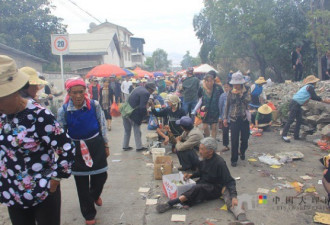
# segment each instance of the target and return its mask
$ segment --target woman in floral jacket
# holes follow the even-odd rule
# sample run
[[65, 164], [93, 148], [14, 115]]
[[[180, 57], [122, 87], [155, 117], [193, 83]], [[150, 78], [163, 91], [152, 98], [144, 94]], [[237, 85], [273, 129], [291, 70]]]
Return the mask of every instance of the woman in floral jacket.
[[14, 60], [4, 55], [0, 55], [0, 202], [8, 207], [9, 216], [13, 225], [36, 225], [56, 225], [60, 225], [60, 218], [61, 196], [59, 183], [62, 178], [68, 178], [71, 174], [71, 169], [74, 159], [74, 153], [75, 149], [73, 144], [54, 117], [50, 112], [32, 100], [24, 99], [20, 94], [20, 90], [27, 86], [29, 78], [24, 72], [18, 71]]

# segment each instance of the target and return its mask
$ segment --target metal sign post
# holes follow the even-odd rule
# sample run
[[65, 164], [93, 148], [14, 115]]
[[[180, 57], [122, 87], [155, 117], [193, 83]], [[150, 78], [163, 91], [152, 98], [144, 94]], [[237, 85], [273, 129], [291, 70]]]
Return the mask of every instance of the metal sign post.
[[62, 86], [64, 89], [65, 91], [65, 83], [64, 78], [63, 63], [63, 56], [61, 53], [60, 57], [60, 61], [61, 71], [62, 85]]
[[63, 55], [70, 53], [69, 52], [69, 38], [68, 34], [53, 34], [52, 33], [51, 38], [52, 54], [56, 55], [60, 55], [61, 74], [62, 82], [63, 86], [61, 86], [65, 89], [64, 85], [64, 80], [63, 61]]

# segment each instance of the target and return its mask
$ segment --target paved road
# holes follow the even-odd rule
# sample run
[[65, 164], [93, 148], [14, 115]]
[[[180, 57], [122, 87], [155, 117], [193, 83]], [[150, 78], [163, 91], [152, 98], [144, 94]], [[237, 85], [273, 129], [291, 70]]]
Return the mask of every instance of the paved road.
[[[182, 209], [175, 209], [163, 214], [157, 214], [154, 206], [146, 206], [145, 197], [151, 198], [156, 195], [161, 194], [160, 201], [167, 201], [166, 197], [162, 194], [161, 181], [153, 180], [153, 169], [147, 167], [146, 163], [152, 162], [151, 156], [145, 156], [141, 153], [135, 151], [123, 152], [121, 146], [123, 135], [122, 118], [114, 118], [112, 130], [109, 134], [111, 151], [111, 155], [108, 159], [109, 165], [109, 177], [102, 194], [103, 206], [97, 208], [98, 212], [97, 216], [98, 224], [111, 225], [123, 224], [138, 225], [191, 224], [204, 224], [207, 220], [215, 224], [227, 224], [234, 219], [230, 213], [220, 209], [224, 204], [222, 200], [216, 200], [195, 206], [188, 210]], [[273, 169], [260, 162], [239, 161], [238, 167], [234, 168], [229, 166], [232, 176], [241, 178], [237, 183], [237, 190], [240, 195], [248, 194], [257, 200], [257, 187], [272, 189], [276, 183], [284, 183], [276, 177], [284, 177], [289, 181], [298, 181], [307, 185], [314, 185], [321, 197], [325, 195], [322, 185], [317, 185], [322, 173], [322, 167], [318, 160], [324, 153], [310, 143], [294, 141], [290, 144], [282, 143], [277, 132], [270, 132], [261, 137], [251, 137], [249, 150], [246, 158], [255, 157], [262, 153], [269, 153], [273, 154], [283, 151], [299, 150], [305, 154], [305, 159], [284, 165], [279, 169]], [[283, 201], [288, 196], [296, 195], [295, 189], [284, 189], [274, 193], [268, 193], [268, 208], [255, 207], [247, 211], [248, 217], [258, 225], [292, 225], [313, 224], [313, 216], [316, 210], [304, 210], [276, 209], [272, 199], [277, 196]], [[78, 225], [85, 224], [80, 212], [74, 180], [71, 178], [62, 182], [62, 225]], [[0, 225], [10, 225], [5, 207], [0, 206]], [[174, 223], [169, 220], [172, 214], [185, 214], [187, 218], [185, 223]], [[315, 177], [307, 183], [298, 177], [307, 173], [314, 173]], [[140, 187], [148, 187], [152, 189], [144, 196], [137, 192]], [[221, 155], [230, 163], [230, 151]], [[176, 155], [170, 154], [174, 160], [174, 165], [178, 168], [178, 161]], [[142, 125], [143, 141], [147, 132], [146, 125]], [[131, 146], [135, 148], [133, 137], [131, 137]], [[295, 199], [294, 205], [298, 205], [298, 199]], [[269, 174], [274, 175], [274, 181]], [[114, 163], [113, 160], [122, 160]]]

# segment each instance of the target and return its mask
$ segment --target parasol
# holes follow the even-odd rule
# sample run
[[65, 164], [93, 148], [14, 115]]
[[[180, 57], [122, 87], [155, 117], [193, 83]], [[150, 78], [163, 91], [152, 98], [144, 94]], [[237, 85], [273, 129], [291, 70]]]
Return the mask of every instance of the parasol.
[[93, 76], [96, 77], [108, 77], [112, 75], [121, 76], [125, 76], [126, 74], [126, 72], [122, 69], [119, 67], [115, 65], [109, 64], [103, 64], [95, 67], [87, 73], [86, 77], [88, 78]]

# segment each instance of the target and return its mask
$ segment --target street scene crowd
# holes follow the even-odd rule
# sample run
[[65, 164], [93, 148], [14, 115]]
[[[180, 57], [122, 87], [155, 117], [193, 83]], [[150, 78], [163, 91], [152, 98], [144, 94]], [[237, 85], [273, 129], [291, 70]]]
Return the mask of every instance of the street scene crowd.
[[[47, 81], [31, 67], [17, 68], [15, 61], [7, 56], [0, 54], [0, 202], [8, 207], [8, 211], [12, 224], [61, 224], [61, 180], [74, 175], [81, 213], [87, 225], [96, 224], [97, 211], [95, 206], [102, 206], [102, 192], [108, 177], [108, 158], [110, 154], [109, 143], [117, 140], [109, 140], [107, 135], [112, 129], [112, 117], [121, 117], [124, 130], [122, 148], [123, 152], [135, 149], [130, 144], [130, 136], [133, 129], [136, 152], [150, 152], [154, 148], [164, 147], [170, 149], [171, 154], [176, 154], [179, 161], [178, 171], [184, 172], [183, 181], [197, 178], [196, 185], [166, 202], [158, 203], [156, 209], [158, 213], [164, 213], [178, 204], [190, 206], [209, 200], [218, 199], [222, 196], [229, 211], [233, 213], [235, 222], [230, 224], [255, 224], [248, 219], [243, 207], [238, 204], [236, 181], [230, 173], [231, 167], [240, 167], [240, 163], [245, 160], [251, 134], [257, 136], [272, 129], [276, 122], [275, 116], [276, 106], [267, 99], [264, 88], [272, 84], [262, 76], [253, 81], [248, 72], [230, 71], [226, 80], [220, 80], [214, 69], [197, 75], [192, 67], [177, 74], [162, 74], [140, 78], [132, 76], [122, 76], [120, 80], [116, 74], [110, 74], [106, 77], [98, 77], [94, 75], [87, 77], [72, 77], [65, 81], [65, 97], [62, 105], [53, 113], [47, 108], [54, 95]], [[294, 140], [301, 140], [300, 129], [302, 122], [302, 107], [311, 100], [329, 104], [330, 98], [321, 98], [316, 92], [316, 87], [320, 79], [310, 74], [303, 81], [299, 89], [292, 97], [289, 107], [288, 117], [281, 134], [281, 140], [288, 143], [292, 140], [289, 134], [291, 125], [295, 122], [293, 136]], [[321, 160], [325, 167], [324, 175], [321, 179], [326, 193], [330, 196], [330, 171], [328, 171], [330, 157], [325, 155]], [[156, 145], [143, 145], [141, 125], [147, 122], [149, 132], [156, 135]], [[220, 154], [231, 151], [230, 161], [226, 161]], [[323, 142], [329, 145], [329, 132], [323, 135]], [[218, 151], [220, 138], [223, 146]], [[296, 79], [301, 80], [298, 70]], [[42, 101], [40, 95], [47, 95]], [[294, 62], [299, 62], [299, 55]]]

